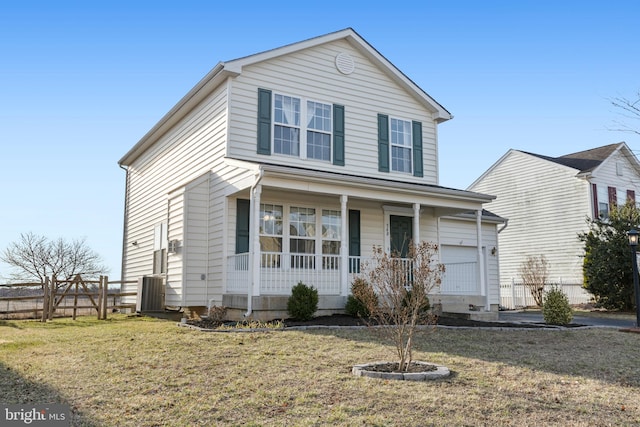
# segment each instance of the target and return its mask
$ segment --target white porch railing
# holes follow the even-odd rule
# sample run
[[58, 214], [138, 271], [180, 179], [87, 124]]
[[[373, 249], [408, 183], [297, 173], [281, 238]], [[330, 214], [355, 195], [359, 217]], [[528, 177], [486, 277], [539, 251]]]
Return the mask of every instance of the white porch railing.
[[[262, 252], [261, 257], [260, 282], [260, 294], [269, 295], [289, 295], [293, 286], [300, 282], [317, 289], [320, 295], [340, 295], [340, 255], [313, 255], [285, 253], [274, 253]], [[249, 272], [249, 253], [229, 255], [227, 266], [227, 292], [247, 292], [250, 281]]]
[[[341, 290], [340, 277], [341, 259], [340, 255], [311, 255], [301, 254], [261, 252], [260, 289], [260, 295], [289, 295], [293, 286], [300, 282], [315, 287], [320, 295], [340, 295]], [[480, 286], [478, 282], [477, 263], [473, 262], [444, 264], [446, 271], [442, 278], [441, 293], [448, 294], [470, 295], [479, 294]], [[226, 289], [228, 293], [246, 293], [251, 279], [249, 275], [249, 253], [230, 255], [227, 262], [227, 278]], [[362, 273], [371, 260], [363, 257], [349, 257], [348, 277], [349, 288], [355, 277]], [[410, 260], [404, 259], [400, 262], [410, 262]]]

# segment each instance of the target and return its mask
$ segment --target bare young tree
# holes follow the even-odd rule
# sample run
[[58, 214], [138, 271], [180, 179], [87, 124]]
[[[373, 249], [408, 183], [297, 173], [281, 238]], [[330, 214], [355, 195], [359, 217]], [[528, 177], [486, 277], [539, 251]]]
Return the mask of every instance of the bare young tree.
[[105, 273], [109, 270], [103, 265], [100, 255], [87, 246], [85, 239], [67, 241], [62, 238], [54, 240], [30, 232], [20, 235], [20, 241], [11, 243], [0, 255], [0, 260], [13, 267], [15, 271], [13, 276], [15, 280], [37, 280], [44, 283], [45, 277], [54, 275], [59, 278], [70, 279], [77, 274], [90, 277]]
[[543, 253], [539, 256], [528, 256], [526, 260], [521, 263], [520, 270], [520, 274], [525, 287], [529, 290], [537, 306], [541, 307], [543, 305], [544, 287], [548, 280], [548, 262]]
[[[374, 292], [362, 292], [361, 297], [370, 314], [371, 323], [382, 326], [374, 329], [382, 338], [395, 344], [398, 359], [398, 371], [406, 372], [411, 367], [413, 340], [420, 325], [435, 325], [436, 318], [429, 309], [429, 296], [441, 283], [441, 276], [444, 272], [444, 265], [437, 262], [437, 244], [428, 242], [423, 242], [417, 245], [410, 243], [408, 257], [403, 259], [389, 255], [381, 247], [374, 247], [373, 261], [364, 266], [364, 278]], [[435, 329], [419, 329], [426, 331]]]

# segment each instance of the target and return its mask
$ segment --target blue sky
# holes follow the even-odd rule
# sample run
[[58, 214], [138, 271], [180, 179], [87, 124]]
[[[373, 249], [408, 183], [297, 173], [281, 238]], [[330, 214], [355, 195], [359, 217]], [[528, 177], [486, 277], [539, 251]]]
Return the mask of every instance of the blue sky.
[[[640, 151], [640, 137], [609, 130], [621, 116], [609, 103], [616, 95], [633, 98], [640, 88], [640, 1], [433, 1], [353, 2], [327, 0], [322, 2], [262, 1], [225, 2], [203, 1], [21, 1], [6, 1], [0, 10], [0, 175], [3, 197], [0, 227], [0, 250], [19, 238], [20, 233], [32, 232], [54, 238], [82, 238], [105, 259], [113, 278], [119, 277], [123, 218], [124, 174], [116, 162], [192, 87], [219, 61], [229, 60], [351, 27], [455, 116], [439, 127], [440, 185], [464, 189], [511, 148], [556, 156], [625, 140], [634, 152]], [[8, 266], [0, 264], [0, 278], [9, 274]]]

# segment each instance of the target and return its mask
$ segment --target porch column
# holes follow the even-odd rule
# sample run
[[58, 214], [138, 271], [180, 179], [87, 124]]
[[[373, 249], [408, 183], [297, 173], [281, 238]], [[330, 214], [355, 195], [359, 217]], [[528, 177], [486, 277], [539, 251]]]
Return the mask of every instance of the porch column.
[[483, 241], [482, 238], [482, 209], [478, 209], [476, 212], [477, 241], [478, 261], [478, 270], [479, 280], [481, 291], [481, 295], [484, 296], [485, 302], [485, 311], [490, 311], [488, 289], [486, 281], [485, 282], [484, 261], [482, 246]]
[[413, 206], [413, 235], [412, 237], [414, 246], [417, 246], [420, 242], [420, 232], [419, 228], [420, 222], [420, 204], [418, 203], [414, 203]]
[[250, 274], [251, 281], [250, 285], [252, 290], [251, 294], [254, 296], [260, 296], [260, 279], [261, 253], [259, 233], [260, 221], [260, 214], [261, 192], [262, 188], [261, 184], [257, 184], [252, 195], [251, 205], [252, 211], [252, 221], [250, 234], [252, 238], [250, 254], [251, 259]]
[[347, 203], [348, 199], [348, 195], [340, 195], [341, 211], [341, 233], [340, 256], [340, 286], [342, 296], [348, 296], [350, 291], [349, 286], [349, 262], [348, 239], [348, 229], [347, 231], [348, 216]]

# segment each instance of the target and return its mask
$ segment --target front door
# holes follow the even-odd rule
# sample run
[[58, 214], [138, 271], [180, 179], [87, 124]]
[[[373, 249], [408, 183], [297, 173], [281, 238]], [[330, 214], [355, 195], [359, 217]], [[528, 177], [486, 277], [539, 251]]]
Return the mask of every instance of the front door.
[[413, 235], [412, 224], [413, 226], [413, 217], [390, 215], [390, 245], [391, 255], [405, 258], [408, 256], [409, 248], [409, 244]]

